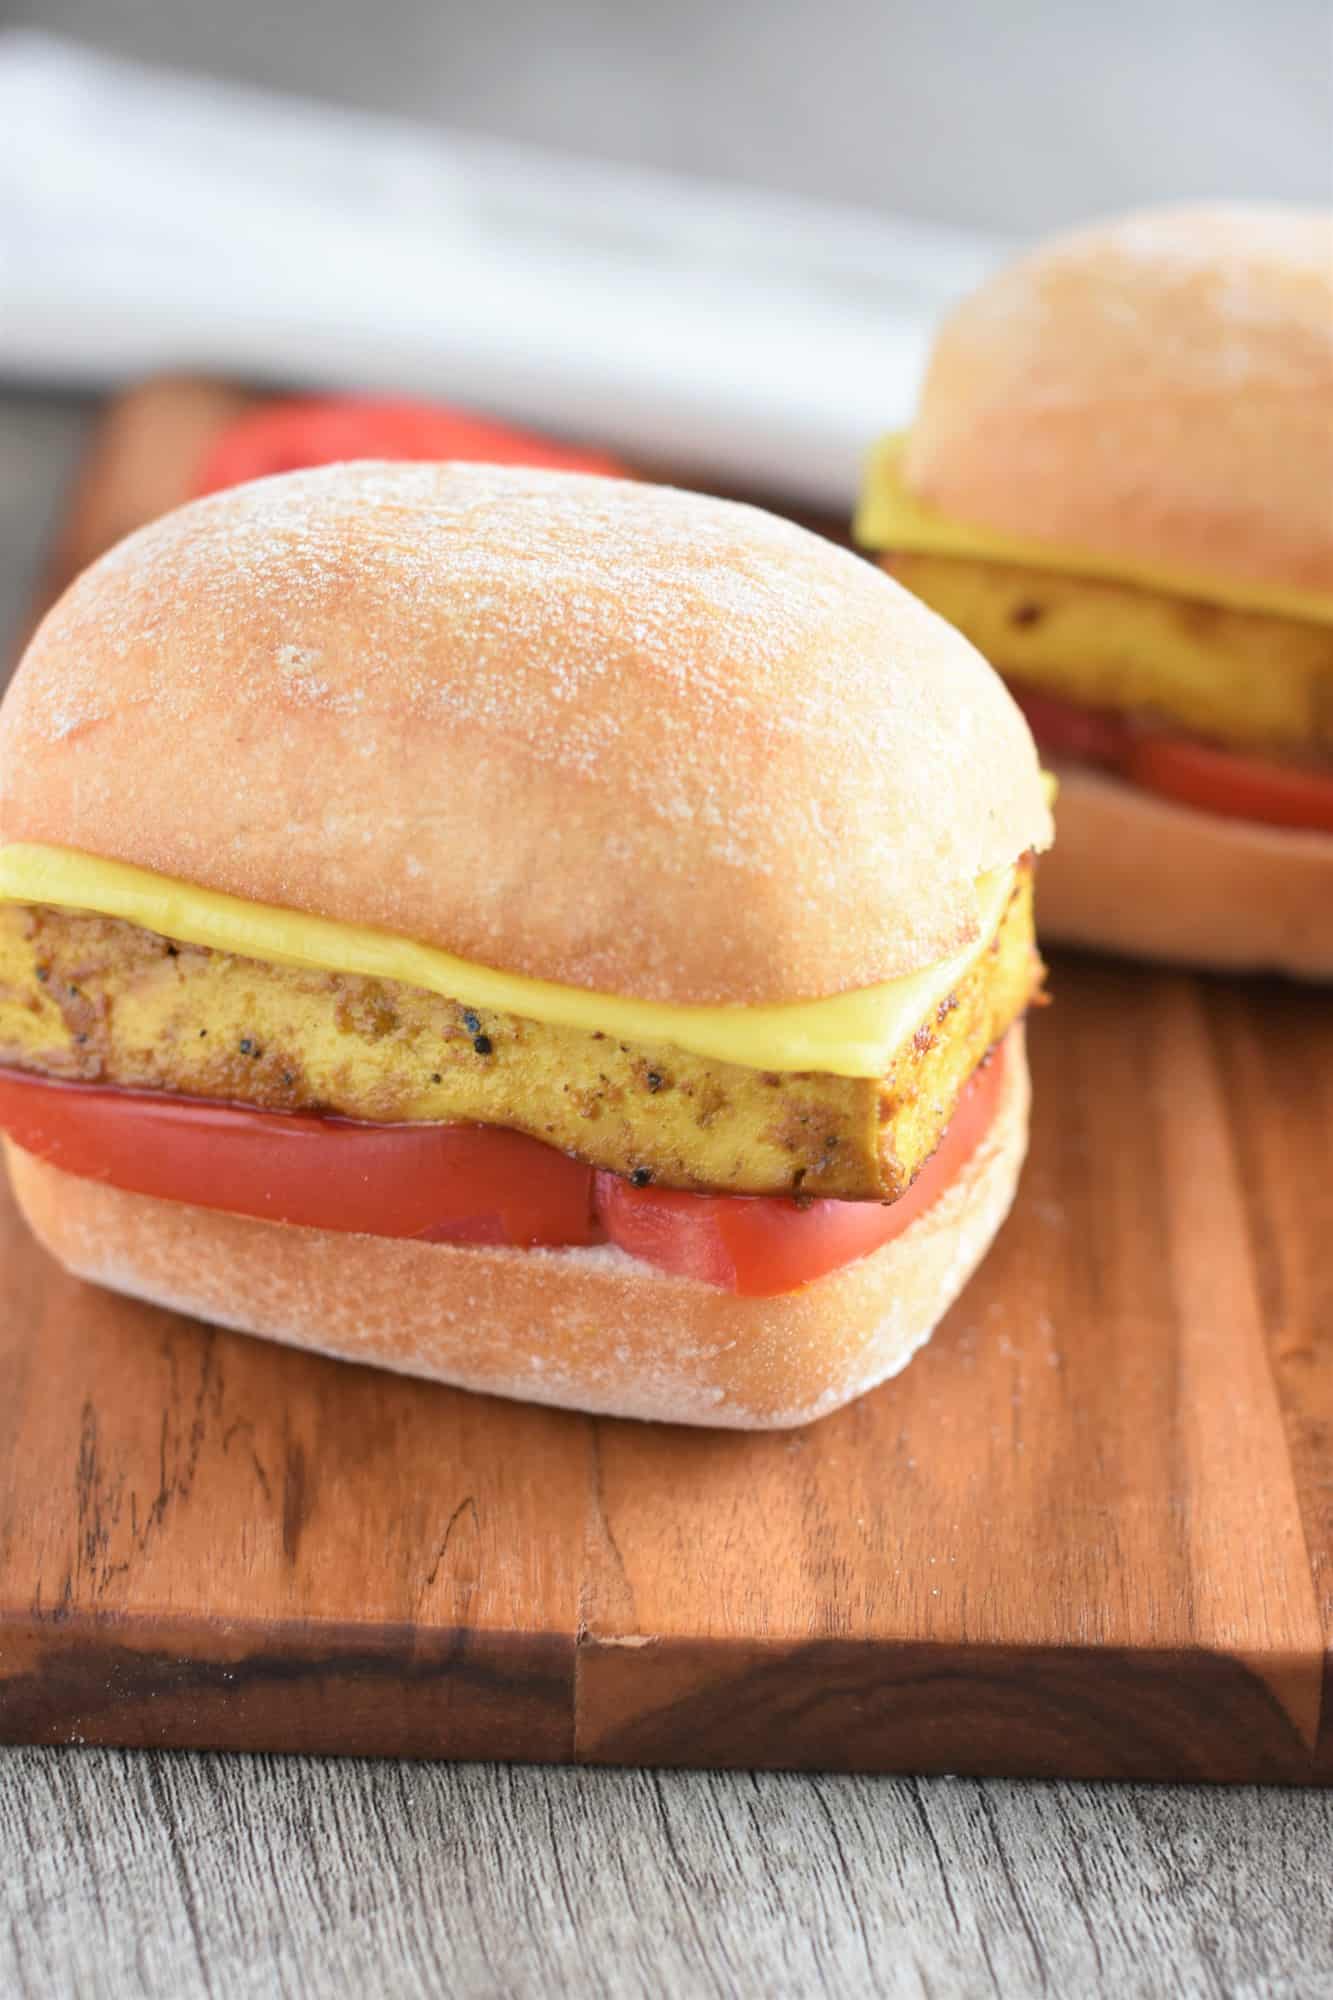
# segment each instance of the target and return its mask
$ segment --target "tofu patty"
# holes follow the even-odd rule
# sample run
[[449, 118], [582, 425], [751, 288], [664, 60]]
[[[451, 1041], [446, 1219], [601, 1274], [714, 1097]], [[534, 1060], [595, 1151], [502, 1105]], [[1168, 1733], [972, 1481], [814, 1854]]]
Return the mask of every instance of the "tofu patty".
[[1043, 973], [1033, 940], [1031, 863], [1023, 863], [998, 930], [942, 1005], [906, 1041], [886, 1077], [874, 1079], [764, 1072], [691, 1055], [673, 1046], [624, 1044], [599, 1034], [463, 1006], [418, 988], [356, 976], [288, 968], [172, 942], [122, 920], [44, 907], [0, 903], [0, 1062], [53, 1077], [382, 1122], [484, 1123], [522, 1130], [595, 1165], [679, 1188], [890, 1199], [903, 1192], [938, 1141], [967, 1078], [1036, 992]]
[[1237, 748], [1333, 759], [1333, 625], [1220, 606], [1127, 584], [1006, 563], [895, 551], [880, 558], [882, 567], [964, 633], [1007, 680], [1078, 703], [1143, 715]]

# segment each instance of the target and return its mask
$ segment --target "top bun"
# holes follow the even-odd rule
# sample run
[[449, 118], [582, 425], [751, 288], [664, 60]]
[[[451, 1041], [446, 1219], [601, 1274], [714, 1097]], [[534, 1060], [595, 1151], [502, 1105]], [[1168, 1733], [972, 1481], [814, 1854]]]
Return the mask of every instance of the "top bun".
[[1028, 729], [996, 676], [959, 634], [868, 564], [812, 534], [748, 507], [643, 484], [506, 467], [363, 463], [267, 479], [178, 509], [122, 542], [73, 584], [36, 632], [0, 717], [0, 842], [40, 841], [93, 852], [246, 898], [393, 930], [496, 968], [605, 992], [685, 1004], [782, 1002], [852, 990], [932, 963], [977, 935], [976, 877], [1049, 840], [1048, 815]]
[[937, 340], [907, 452], [905, 476], [912, 493], [960, 520], [1059, 547], [1333, 593], [1333, 215], [1311, 210], [1228, 205], [1147, 212], [1058, 237], [991, 279], [946, 322]]

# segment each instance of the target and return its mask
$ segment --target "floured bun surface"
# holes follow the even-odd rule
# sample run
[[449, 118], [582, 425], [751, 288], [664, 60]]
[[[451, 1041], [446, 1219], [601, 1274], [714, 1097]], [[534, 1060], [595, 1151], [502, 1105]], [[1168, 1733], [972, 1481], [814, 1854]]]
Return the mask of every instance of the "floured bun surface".
[[938, 337], [908, 449], [906, 477], [913, 494], [959, 520], [1030, 541], [1315, 592], [1333, 591], [1333, 214], [1265, 206], [1217, 205], [1146, 212], [1059, 236], [996, 275], [952, 315]]
[[182, 508], [124, 541], [72, 586], [36, 634], [0, 718], [0, 840], [80, 849], [253, 900], [393, 930], [480, 963], [573, 986], [676, 1003], [757, 1003], [822, 997], [891, 979], [942, 958], [978, 935], [976, 879], [1049, 840], [1049, 821], [1028, 730], [1003, 686], [964, 639], [869, 564], [758, 510], [651, 486], [510, 467], [354, 464], [265, 480]]
[[611, 1248], [543, 1252], [459, 1247], [292, 1228], [126, 1193], [93, 1180], [74, 1178], [7, 1144], [9, 1171], [20, 1206], [38, 1238], [69, 1269], [100, 1284], [237, 1329], [358, 1361], [502, 1395], [615, 1415], [743, 1429], [779, 1429], [820, 1418], [899, 1371], [920, 1347], [980, 1262], [1010, 1207], [1026, 1147], [1029, 1081], [1020, 1027], [1012, 1031], [996, 1115], [974, 1154], [944, 1193], [893, 1242], [803, 1289], [770, 1299], [739, 1298], [703, 1283], [663, 1275]]

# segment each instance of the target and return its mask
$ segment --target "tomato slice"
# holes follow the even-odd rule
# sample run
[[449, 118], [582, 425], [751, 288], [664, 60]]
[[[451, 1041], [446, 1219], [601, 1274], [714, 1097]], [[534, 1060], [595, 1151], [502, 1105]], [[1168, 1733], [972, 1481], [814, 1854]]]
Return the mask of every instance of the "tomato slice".
[[746, 1296], [771, 1296], [797, 1289], [898, 1236], [942, 1193], [975, 1149], [995, 1112], [1003, 1070], [1003, 1045], [971, 1080], [935, 1153], [906, 1194], [893, 1203], [818, 1199], [803, 1206], [786, 1197], [696, 1194], [634, 1185], [619, 1174], [595, 1171], [525, 1134], [484, 1126], [366, 1123], [340, 1118], [278, 1112], [95, 1084], [68, 1083], [0, 1067], [0, 1126], [22, 1148], [63, 1171], [133, 1192], [281, 1223], [390, 1237], [516, 1247], [581, 1247], [610, 1240], [653, 1266]]
[[1284, 763], [1162, 731], [1107, 710], [1087, 707], [1042, 693], [1011, 687], [1039, 746], [1045, 751], [1111, 769], [1129, 782], [1155, 794], [1216, 815], [1286, 828], [1333, 831], [1333, 772], [1306, 765]]
[[1293, 764], [1286, 765], [1186, 739], [1146, 734], [1132, 744], [1123, 767], [1126, 776], [1146, 789], [1203, 811], [1278, 827], [1333, 832], [1333, 773]]
[[134, 1192], [278, 1222], [375, 1235], [519, 1247], [585, 1245], [606, 1240], [593, 1208], [593, 1170], [529, 1136], [496, 1127], [378, 1123], [276, 1112], [97, 1085], [72, 1084], [0, 1069], [0, 1124], [18, 1145], [59, 1169]]
[[612, 1242], [625, 1251], [675, 1275], [696, 1279], [747, 1297], [766, 1297], [792, 1291], [877, 1249], [899, 1235], [942, 1195], [973, 1153], [994, 1117], [1003, 1078], [1003, 1043], [966, 1086], [941, 1142], [908, 1191], [893, 1203], [817, 1199], [803, 1206], [788, 1197], [709, 1195], [637, 1186], [617, 1174], [597, 1173], [596, 1205]]
[[268, 475], [364, 457], [408, 461], [458, 460], [525, 465], [624, 477], [624, 469], [612, 458], [597, 451], [571, 446], [455, 408], [407, 400], [352, 397], [293, 398], [264, 405], [228, 425], [207, 455], [194, 481], [194, 498]]
[[1131, 731], [1126, 719], [1109, 710], [1090, 707], [1049, 695], [1011, 685], [1010, 690], [1026, 718], [1038, 745], [1052, 754], [1100, 765], [1117, 766], [1129, 746]]

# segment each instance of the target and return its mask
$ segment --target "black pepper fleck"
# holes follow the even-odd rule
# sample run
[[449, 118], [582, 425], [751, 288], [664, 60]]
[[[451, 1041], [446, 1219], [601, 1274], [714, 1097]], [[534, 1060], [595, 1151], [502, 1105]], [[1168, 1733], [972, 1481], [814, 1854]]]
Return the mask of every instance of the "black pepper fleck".
[[493, 1045], [490, 1037], [484, 1034], [477, 1034], [473, 1041], [473, 1049], [479, 1055], [486, 1056], [492, 1052]]
[[431, 1079], [432, 1083], [437, 1085], [442, 1082], [442, 1076], [440, 1072], [432, 1073]]
[[1043, 608], [1040, 604], [1030, 601], [1022, 601], [1014, 607], [1010, 615], [1012, 624], [1019, 627], [1029, 627], [1039, 622], [1043, 615]]
[[47, 983], [50, 976], [49, 969], [45, 967], [38, 967], [36, 970], [36, 977], [39, 983]]
[[652, 1171], [645, 1167], [638, 1167], [629, 1176], [631, 1185], [637, 1188], [641, 1188], [650, 1184], [653, 1178]]
[[207, 1036], [208, 1032], [207, 1028], [201, 1028], [199, 1031], [199, 1037], [203, 1038]]
[[76, 985], [70, 984], [67, 989], [69, 995], [73, 997], [79, 997], [79, 990]]
[[174, 958], [178, 956], [178, 949], [173, 943], [168, 943], [166, 947], [166, 955], [170, 958]]
[[466, 1010], [463, 1015], [463, 1021], [466, 1031], [475, 1038], [480, 1032], [480, 1018], [474, 1011]]
[[77, 1044], [82, 1045], [86, 1044], [88, 1040], [88, 1033], [78, 1033], [75, 1038]]
[[282, 1079], [284, 1086], [289, 1088], [293, 1086], [295, 1082], [295, 1074], [289, 1071], [284, 1071]]
[[646, 1076], [646, 1082], [650, 1093], [657, 1093], [663, 1086], [664, 1079], [661, 1073], [649, 1069]]

